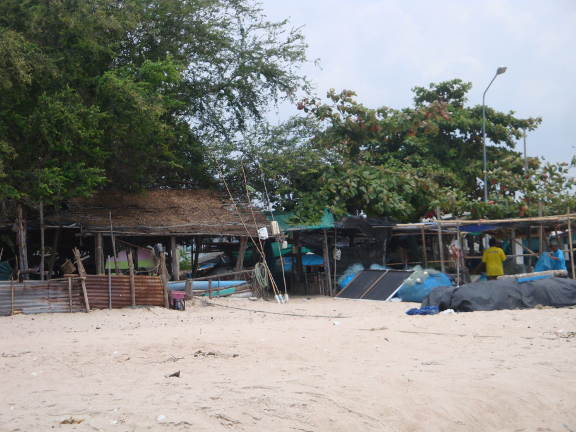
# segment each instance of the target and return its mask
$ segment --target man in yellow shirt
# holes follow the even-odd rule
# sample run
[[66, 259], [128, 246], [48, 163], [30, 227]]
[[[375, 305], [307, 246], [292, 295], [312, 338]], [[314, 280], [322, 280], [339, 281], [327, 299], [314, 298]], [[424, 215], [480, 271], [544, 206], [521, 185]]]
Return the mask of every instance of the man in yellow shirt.
[[502, 263], [506, 260], [506, 257], [503, 250], [496, 246], [496, 241], [493, 237], [489, 241], [490, 248], [484, 251], [482, 259], [482, 263], [486, 263], [487, 276], [488, 280], [493, 280], [497, 278], [497, 276], [504, 274], [503, 265]]

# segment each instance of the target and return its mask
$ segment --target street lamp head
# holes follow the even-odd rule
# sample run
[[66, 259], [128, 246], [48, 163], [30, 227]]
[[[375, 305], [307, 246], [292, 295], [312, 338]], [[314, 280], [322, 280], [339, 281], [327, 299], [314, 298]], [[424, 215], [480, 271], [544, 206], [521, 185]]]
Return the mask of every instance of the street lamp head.
[[508, 68], [504, 66], [500, 66], [497, 70], [497, 75], [499, 75], [505, 73], [507, 69]]

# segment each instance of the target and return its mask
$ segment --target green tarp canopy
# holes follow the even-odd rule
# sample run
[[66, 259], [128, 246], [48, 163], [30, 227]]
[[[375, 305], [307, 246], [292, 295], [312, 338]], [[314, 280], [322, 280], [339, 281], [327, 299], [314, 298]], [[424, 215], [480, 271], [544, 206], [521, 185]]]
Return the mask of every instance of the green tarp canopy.
[[284, 231], [289, 230], [306, 230], [325, 229], [329, 229], [334, 228], [334, 217], [328, 209], [325, 209], [323, 217], [318, 225], [291, 225], [285, 221], [290, 218], [295, 214], [291, 212], [281, 212], [277, 211], [273, 212], [263, 212], [269, 221], [275, 220], [278, 224], [280, 229]]
[[13, 272], [13, 270], [10, 265], [6, 262], [0, 262], [0, 280], [9, 280]]

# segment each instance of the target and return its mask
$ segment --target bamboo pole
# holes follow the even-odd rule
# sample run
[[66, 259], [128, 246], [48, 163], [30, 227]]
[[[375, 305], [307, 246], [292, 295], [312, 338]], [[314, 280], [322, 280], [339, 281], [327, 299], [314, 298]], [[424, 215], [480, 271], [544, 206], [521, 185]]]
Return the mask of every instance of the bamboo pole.
[[[539, 252], [541, 255], [544, 251], [543, 242], [543, 226], [541, 222], [539, 225]], [[543, 206], [542, 202], [538, 202], [538, 216], [542, 218], [543, 210]]]
[[116, 247], [115, 241], [115, 237], [113, 231], [112, 219], [111, 212], [109, 212], [110, 222], [110, 228], [111, 238], [113, 250], [114, 261], [115, 265], [115, 269], [116, 275], [120, 274], [118, 265]]
[[[576, 218], [576, 214], [572, 214], [568, 216], [564, 215], [557, 215], [537, 217], [520, 218], [498, 219], [491, 220], [487, 219], [473, 220], [443, 220], [433, 222], [447, 225], [452, 225], [455, 227], [458, 222], [461, 226], [470, 225], [489, 224], [489, 225], [501, 223], [528, 222], [540, 222], [555, 221], [561, 218], [567, 221], [568, 217]], [[427, 227], [431, 225], [428, 223], [408, 223], [404, 224], [397, 224], [392, 228], [395, 229], [410, 227], [418, 227], [420, 226]], [[375, 226], [372, 228], [389, 228], [389, 226]]]
[[572, 273], [572, 279], [576, 279], [576, 275], [574, 269], [574, 258], [572, 240], [571, 232], [570, 215], [570, 210], [568, 207], [567, 211], [568, 215], [568, 228], [570, 247], [570, 257]]
[[15, 315], [14, 314], [14, 282], [12, 277], [11, 279], [11, 316]]
[[[438, 233], [439, 247], [441, 266], [441, 272], [446, 274], [445, 270], [444, 255], [443, 245], [442, 232], [441, 225], [438, 225]], [[440, 207], [437, 207], [437, 220], [440, 220]]]
[[420, 227], [421, 232], [422, 244], [422, 253], [423, 261], [422, 263], [424, 268], [427, 268], [428, 266], [428, 262], [427, 258], [426, 249], [425, 239], [424, 226]]
[[135, 289], [134, 265], [133, 261], [132, 253], [127, 253], [129, 268], [130, 287], [131, 297], [131, 306], [134, 307], [136, 306]]
[[43, 203], [41, 200], [39, 205], [40, 215], [40, 228], [41, 244], [41, 248], [40, 271], [40, 280], [43, 281], [44, 279], [44, 270], [45, 262], [44, 264], [45, 243], [44, 220]]

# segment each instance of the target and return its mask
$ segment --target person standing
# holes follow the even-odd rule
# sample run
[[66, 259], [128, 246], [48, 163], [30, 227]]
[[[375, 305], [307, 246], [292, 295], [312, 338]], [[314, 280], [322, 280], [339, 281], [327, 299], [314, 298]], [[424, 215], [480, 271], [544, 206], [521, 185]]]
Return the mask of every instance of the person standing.
[[557, 242], [553, 241], [550, 244], [550, 246], [552, 253], [548, 255], [553, 261], [553, 265], [552, 270], [567, 270], [565, 263], [565, 259], [564, 252], [560, 250]]
[[490, 248], [486, 249], [483, 254], [482, 261], [486, 266], [487, 276], [488, 280], [495, 280], [499, 276], [504, 274], [503, 263], [506, 259], [504, 252], [501, 248], [497, 247], [497, 241], [492, 237], [489, 241]]

